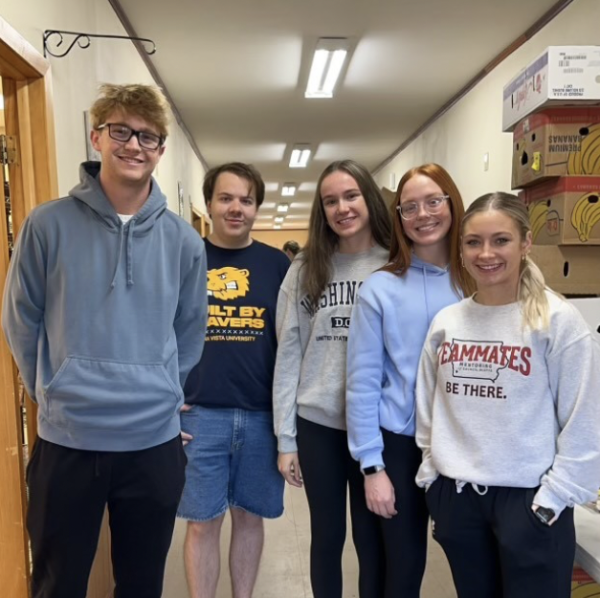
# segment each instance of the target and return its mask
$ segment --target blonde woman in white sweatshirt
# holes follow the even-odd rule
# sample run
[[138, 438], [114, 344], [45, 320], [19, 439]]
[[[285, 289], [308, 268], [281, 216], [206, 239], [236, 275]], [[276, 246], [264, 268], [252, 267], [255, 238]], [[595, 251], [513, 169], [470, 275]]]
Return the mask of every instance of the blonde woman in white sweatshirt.
[[448, 557], [459, 598], [532, 598], [568, 598], [575, 550], [573, 506], [595, 499], [600, 482], [600, 348], [579, 313], [566, 301], [546, 288], [542, 273], [528, 257], [532, 241], [526, 206], [517, 198], [504, 192], [485, 195], [470, 205], [463, 220], [462, 250], [463, 264], [477, 283], [475, 295], [441, 311], [431, 324], [421, 361], [417, 385], [417, 442], [423, 451], [423, 461], [417, 476], [418, 485], [427, 488], [426, 498], [432, 519], [433, 533]]

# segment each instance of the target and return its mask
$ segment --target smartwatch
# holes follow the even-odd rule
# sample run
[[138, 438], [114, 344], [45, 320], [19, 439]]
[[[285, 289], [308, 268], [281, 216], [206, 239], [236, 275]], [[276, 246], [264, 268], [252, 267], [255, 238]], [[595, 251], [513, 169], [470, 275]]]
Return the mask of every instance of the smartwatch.
[[381, 465], [373, 465], [375, 466], [371, 466], [363, 468], [362, 471], [363, 475], [367, 476], [372, 475], [381, 471], [385, 470], [385, 466]]
[[550, 508], [542, 507], [538, 507], [538, 509], [534, 511], [535, 516], [543, 523], [548, 526], [549, 524], [555, 516], [555, 512]]

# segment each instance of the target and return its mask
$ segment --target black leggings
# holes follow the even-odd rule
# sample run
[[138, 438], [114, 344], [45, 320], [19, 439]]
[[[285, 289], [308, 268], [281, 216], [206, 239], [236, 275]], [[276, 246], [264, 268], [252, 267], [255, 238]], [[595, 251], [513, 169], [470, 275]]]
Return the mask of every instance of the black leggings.
[[387, 474], [394, 487], [397, 514], [390, 519], [378, 518], [384, 536], [386, 566], [385, 589], [385, 598], [419, 598], [421, 585], [426, 563], [427, 543], [427, 530], [429, 515], [425, 499], [425, 492], [415, 484], [415, 477], [422, 460], [421, 450], [417, 447], [414, 437], [397, 434], [382, 429], [384, 444], [383, 457]]
[[177, 507], [184, 483], [186, 459], [179, 436], [168, 442], [145, 450], [126, 452], [102, 452], [71, 449], [37, 438], [26, 473], [30, 494], [27, 522], [33, 557], [32, 598], [86, 598], [89, 575], [97, 545], [104, 511], [108, 507], [110, 525], [113, 569], [116, 585], [114, 598], [161, 598], [165, 563], [171, 541]]
[[348, 449], [346, 432], [319, 425], [297, 417], [297, 439], [300, 465], [304, 480], [311, 518], [311, 545], [310, 558], [311, 582], [314, 598], [342, 598], [342, 554], [346, 533], [346, 511], [347, 489], [349, 485], [352, 534], [359, 561], [359, 598], [382, 598], [385, 575], [385, 563], [383, 555], [383, 538], [377, 516], [370, 512], [366, 506], [363, 477], [357, 462], [352, 459]]

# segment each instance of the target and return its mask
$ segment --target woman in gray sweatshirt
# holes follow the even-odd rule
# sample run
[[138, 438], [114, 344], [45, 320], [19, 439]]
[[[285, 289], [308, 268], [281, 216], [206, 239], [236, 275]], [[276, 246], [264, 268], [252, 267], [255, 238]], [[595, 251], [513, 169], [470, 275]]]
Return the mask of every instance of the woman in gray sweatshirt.
[[391, 231], [388, 209], [372, 177], [364, 167], [348, 159], [329, 164], [320, 177], [310, 219], [308, 241], [304, 249], [292, 263], [280, 291], [277, 308], [278, 349], [274, 381], [274, 420], [279, 449], [279, 469], [289, 483], [299, 487], [305, 484], [311, 516], [311, 582], [314, 598], [342, 598], [342, 575], [341, 560], [346, 531], [346, 499], [349, 485], [353, 536], [358, 555], [360, 571], [360, 598], [382, 596], [382, 542], [375, 515], [367, 509], [359, 465], [350, 455], [347, 442], [345, 409], [346, 349], [351, 311], [363, 280], [387, 262]]
[[424, 452], [416, 483], [427, 489], [426, 498], [432, 519], [433, 534], [448, 556], [459, 598], [530, 598], [534, 596], [569, 598], [575, 547], [573, 505], [595, 500], [600, 482], [600, 348], [578, 311], [566, 301], [546, 288], [542, 273], [527, 256], [532, 243], [526, 206], [516, 197], [502, 192], [483, 196], [470, 205], [463, 220], [462, 251], [463, 263], [476, 282], [476, 294], [440, 311], [432, 323], [422, 356], [417, 385], [417, 443]]

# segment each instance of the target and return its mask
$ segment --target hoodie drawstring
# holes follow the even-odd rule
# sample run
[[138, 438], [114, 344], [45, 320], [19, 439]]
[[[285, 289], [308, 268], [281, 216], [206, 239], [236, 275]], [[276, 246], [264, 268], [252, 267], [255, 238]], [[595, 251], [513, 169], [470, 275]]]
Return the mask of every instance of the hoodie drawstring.
[[114, 289], [118, 272], [121, 256], [122, 254], [123, 228], [122, 224], [119, 228], [118, 251], [117, 257], [114, 270], [113, 278], [110, 285], [110, 290]]
[[427, 322], [430, 322], [430, 315], [428, 301], [427, 275], [427, 269], [423, 267], [423, 281], [424, 289], [425, 303]]
[[131, 219], [129, 222], [129, 225], [127, 233], [127, 249], [126, 253], [127, 269], [127, 285], [130, 286], [134, 285], [133, 276], [133, 259], [132, 255], [133, 251], [133, 231], [135, 223], [135, 219]]
[[[473, 489], [478, 495], [483, 496], [487, 494], [488, 490], [488, 486], [481, 486], [474, 483], [470, 484]], [[456, 490], [458, 494], [462, 493], [463, 488], [467, 485], [467, 482], [459, 480], [455, 480]]]
[[[132, 218], [127, 225], [127, 233], [125, 241], [126, 247], [126, 263], [127, 283], [128, 287], [134, 285], [133, 274], [133, 260], [132, 256], [133, 250], [133, 231], [135, 222]], [[122, 256], [123, 242], [123, 235], [125, 226], [121, 225], [119, 228], [119, 237], [118, 242], [119, 246], [113, 277], [110, 286], [111, 290], [115, 288], [120, 262]]]

